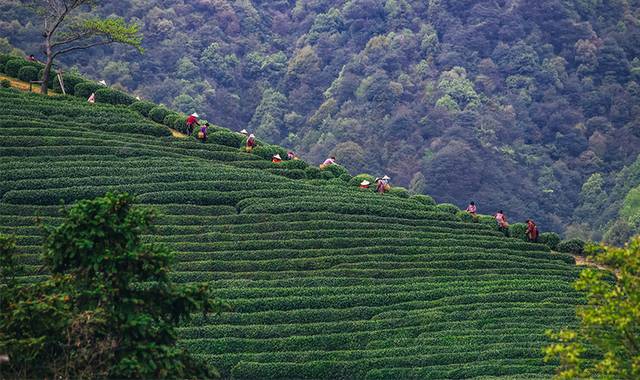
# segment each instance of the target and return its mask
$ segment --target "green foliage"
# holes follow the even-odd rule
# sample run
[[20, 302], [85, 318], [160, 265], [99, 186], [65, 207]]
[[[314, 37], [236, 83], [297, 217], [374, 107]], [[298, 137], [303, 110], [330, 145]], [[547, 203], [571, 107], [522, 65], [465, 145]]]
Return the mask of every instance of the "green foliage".
[[585, 242], [579, 239], [570, 239], [561, 241], [556, 247], [556, 250], [560, 252], [568, 253], [576, 255], [582, 255], [584, 252]]
[[245, 146], [246, 140], [245, 136], [237, 133], [225, 131], [217, 132], [209, 134], [209, 141], [216, 144], [227, 146], [235, 148], [240, 148]]
[[93, 93], [95, 93], [99, 90], [105, 88], [101, 84], [93, 82], [85, 81], [86, 82], [81, 82], [75, 85], [73, 92], [75, 96], [86, 99]]
[[38, 70], [36, 67], [30, 66], [23, 66], [19, 69], [18, 73], [17, 78], [23, 81], [29, 82], [38, 80]]
[[460, 210], [457, 206], [449, 203], [441, 203], [436, 206], [437, 208], [438, 209], [442, 211], [453, 215], [457, 214]]
[[[221, 310], [225, 305], [212, 299], [210, 290], [203, 284], [177, 285], [169, 278], [168, 269], [175, 255], [164, 246], [142, 243], [140, 235], [148, 232], [155, 215], [152, 211], [132, 206], [133, 198], [125, 194], [108, 193], [105, 197], [82, 201], [63, 212], [63, 224], [50, 228], [45, 244], [44, 262], [51, 275], [46, 281], [31, 285], [11, 284], [2, 288], [0, 323], [3, 333], [0, 339], [0, 350], [10, 356], [10, 374], [29, 377], [57, 377], [63, 374], [74, 377], [103, 376], [122, 378], [175, 377], [186, 378], [209, 378], [215, 376], [215, 372], [176, 346], [175, 325], [189, 319], [191, 314], [200, 311], [205, 313]], [[0, 251], [4, 273], [11, 269], [12, 241], [0, 237]]]
[[136, 101], [130, 105], [129, 108], [138, 112], [142, 115], [148, 118], [150, 110], [157, 106], [153, 103], [148, 101]]
[[514, 223], [509, 225], [509, 236], [522, 240], [528, 240], [527, 233], [526, 234], [527, 229], [527, 225], [524, 223]]
[[5, 63], [4, 68], [4, 73], [9, 76], [14, 78], [18, 78], [19, 72], [22, 67], [25, 66], [26, 61], [24, 59], [18, 58], [13, 58]]
[[556, 250], [558, 245], [559, 244], [561, 240], [560, 236], [556, 233], [552, 232], [544, 232], [539, 235], [538, 241], [539, 243], [547, 245], [551, 250]]
[[388, 192], [389, 195], [397, 196], [398, 197], [407, 199], [411, 196], [410, 195], [409, 191], [405, 188], [397, 186], [393, 186]]
[[435, 206], [436, 204], [435, 200], [430, 196], [428, 195], [418, 194], [417, 195], [413, 195], [409, 198], [415, 200], [425, 205], [430, 206]]
[[0, 82], [0, 87], [5, 88], [10, 88], [11, 86], [11, 81], [7, 79], [2, 79]]
[[586, 269], [581, 272], [579, 280], [575, 284], [576, 289], [586, 293], [587, 304], [578, 308], [580, 324], [577, 329], [566, 329], [554, 332], [550, 330], [546, 333], [556, 342], [545, 348], [546, 361], [560, 359], [560, 365], [557, 370], [557, 378], [562, 379], [592, 378], [635, 379], [640, 376], [640, 368], [638, 364], [640, 357], [638, 337], [640, 337], [640, 283], [637, 274], [640, 269], [640, 238], [634, 238], [626, 248], [618, 248], [602, 246], [591, 246], [587, 248], [588, 256], [598, 264], [609, 268], [615, 275], [598, 270]]
[[107, 103], [115, 105], [130, 105], [135, 102], [135, 98], [121, 91], [109, 88], [100, 88], [95, 91], [96, 98], [96, 102]]
[[135, 47], [138, 51], [143, 52], [144, 50], [141, 45], [142, 43], [142, 37], [140, 33], [140, 29], [138, 24], [134, 23], [127, 24], [124, 19], [117, 17], [103, 19], [93, 18], [82, 21], [82, 29], [87, 33], [94, 36], [105, 36], [112, 42], [119, 43]]
[[[75, 95], [75, 86], [79, 84], [87, 81], [86, 79], [78, 75], [71, 74], [67, 73], [63, 73], [63, 80], [65, 88], [66, 93], [70, 95]], [[60, 87], [60, 83], [56, 77], [52, 78], [53, 84], [52, 88], [56, 91], [62, 93], [62, 91]]]
[[170, 110], [163, 106], [156, 106], [149, 110], [148, 115], [149, 118], [158, 123], [163, 123], [165, 117], [171, 112]]

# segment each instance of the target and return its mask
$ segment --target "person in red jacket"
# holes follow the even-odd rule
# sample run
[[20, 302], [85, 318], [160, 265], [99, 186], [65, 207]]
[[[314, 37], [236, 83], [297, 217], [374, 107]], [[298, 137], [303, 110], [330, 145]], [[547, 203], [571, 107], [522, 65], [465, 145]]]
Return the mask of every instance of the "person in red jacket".
[[527, 236], [530, 242], [537, 242], [539, 234], [539, 232], [537, 226], [533, 220], [527, 220]]
[[193, 132], [195, 125], [200, 126], [198, 119], [199, 115], [197, 113], [193, 113], [187, 118], [186, 123], [187, 131], [187, 135], [191, 135]]

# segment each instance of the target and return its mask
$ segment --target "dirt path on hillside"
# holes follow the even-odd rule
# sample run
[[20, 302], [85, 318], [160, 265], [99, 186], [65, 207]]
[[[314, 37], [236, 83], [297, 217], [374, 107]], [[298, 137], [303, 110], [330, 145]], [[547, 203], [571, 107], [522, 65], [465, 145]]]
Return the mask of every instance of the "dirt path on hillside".
[[[11, 83], [11, 87], [14, 88], [27, 92], [29, 91], [29, 83], [22, 81], [16, 79], [2, 74], [0, 74], [0, 80], [4, 80], [5, 79], [10, 81]], [[32, 92], [40, 93], [40, 85], [36, 84], [32, 84]], [[49, 91], [48, 94], [49, 96], [53, 96], [57, 95], [52, 91]]]

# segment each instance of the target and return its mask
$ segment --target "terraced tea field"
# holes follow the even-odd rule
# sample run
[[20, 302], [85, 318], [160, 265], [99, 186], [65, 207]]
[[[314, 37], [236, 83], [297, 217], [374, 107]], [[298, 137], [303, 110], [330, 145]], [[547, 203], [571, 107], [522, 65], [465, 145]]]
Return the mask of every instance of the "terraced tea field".
[[0, 233], [16, 234], [20, 249], [20, 261], [30, 270], [25, 280], [37, 280], [41, 275], [38, 255], [43, 237], [36, 222], [57, 223], [60, 198], [67, 203], [117, 190], [135, 194], [141, 203], [157, 207], [162, 212], [151, 240], [163, 242], [179, 253], [174, 276], [179, 282], [209, 281], [217, 291], [217, 295], [233, 305], [233, 311], [204, 319], [200, 317], [181, 329], [181, 344], [206, 359], [227, 378], [365, 378], [369, 379], [509, 377], [535, 378], [551, 376], [554, 365], [542, 362], [541, 347], [547, 343], [544, 330], [575, 324], [575, 305], [582, 302], [571, 285], [578, 272], [571, 256], [552, 253], [544, 246], [507, 238], [487, 225], [463, 223], [455, 216], [416, 199], [377, 195], [347, 186], [346, 182], [321, 173], [317, 180], [299, 179], [315, 172], [300, 162], [277, 167], [259, 155], [243, 153], [229, 132], [215, 131], [207, 144], [173, 138], [167, 129], [126, 108], [87, 103], [62, 97], [45, 98], [0, 89]]

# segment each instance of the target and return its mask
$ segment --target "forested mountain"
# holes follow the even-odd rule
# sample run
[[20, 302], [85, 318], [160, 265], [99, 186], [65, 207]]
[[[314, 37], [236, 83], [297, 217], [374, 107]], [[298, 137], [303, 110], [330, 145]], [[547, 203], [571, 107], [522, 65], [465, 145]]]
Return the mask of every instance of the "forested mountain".
[[[65, 58], [64, 64], [142, 96], [187, 112], [195, 110], [224, 127], [251, 130], [265, 140], [295, 148], [306, 160], [316, 163], [332, 152], [353, 173], [389, 174], [395, 183], [432, 195], [439, 201], [462, 205], [474, 199], [486, 214], [502, 207], [514, 220], [535, 217], [544, 228], [597, 239], [614, 224], [611, 236], [630, 233], [639, 224], [640, 194], [640, 162], [633, 165], [640, 151], [640, 0], [345, 0], [254, 1], [242, 0], [122, 0], [105, 3], [94, 12], [123, 16], [143, 25], [145, 54], [114, 47]], [[0, 3], [0, 35], [27, 53], [39, 52], [41, 29], [21, 0]]]

